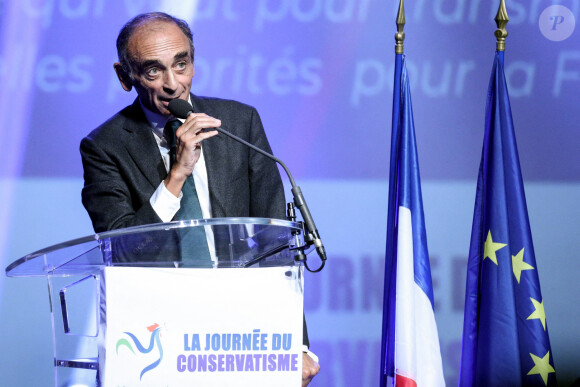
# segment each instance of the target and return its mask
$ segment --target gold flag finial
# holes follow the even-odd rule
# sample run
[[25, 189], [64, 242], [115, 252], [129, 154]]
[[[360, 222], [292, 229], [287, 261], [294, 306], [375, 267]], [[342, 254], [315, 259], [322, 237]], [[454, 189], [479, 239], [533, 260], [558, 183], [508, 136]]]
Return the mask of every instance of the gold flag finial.
[[397, 32], [395, 35], [396, 46], [395, 47], [395, 54], [403, 54], [404, 50], [403, 43], [405, 36], [403, 29], [405, 24], [405, 20], [404, 7], [403, 0], [400, 0], [399, 7], [397, 15], [396, 23], [397, 27]]
[[505, 2], [504, 0], [500, 0], [500, 4], [499, 7], [498, 12], [494, 20], [496, 21], [497, 29], [494, 34], [497, 40], [497, 43], [496, 47], [497, 51], [505, 51], [505, 41], [508, 34], [507, 30], [505, 28], [509, 20], [507, 13]]

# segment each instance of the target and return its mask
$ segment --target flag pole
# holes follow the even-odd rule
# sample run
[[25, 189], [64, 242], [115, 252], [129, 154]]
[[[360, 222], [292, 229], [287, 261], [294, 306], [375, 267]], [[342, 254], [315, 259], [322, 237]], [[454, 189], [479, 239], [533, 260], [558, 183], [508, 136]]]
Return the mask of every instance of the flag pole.
[[388, 204], [387, 235], [385, 267], [383, 310], [383, 325], [382, 330], [380, 386], [385, 387], [392, 384], [392, 379], [394, 375], [394, 350], [395, 312], [396, 306], [395, 297], [396, 275], [396, 261], [393, 257], [393, 247], [395, 243], [396, 196], [396, 190], [391, 188], [397, 185], [396, 178], [399, 130], [401, 77], [402, 65], [403, 43], [405, 36], [403, 31], [405, 20], [403, 0], [400, 0], [396, 21], [397, 31], [395, 35], [395, 59], [394, 76], [391, 145]]
[[500, 0], [500, 3], [496, 17], [494, 19], [496, 23], [498, 29], [496, 30], [494, 34], [497, 40], [496, 49], [498, 51], [505, 51], [505, 41], [508, 35], [508, 33], [505, 27], [506, 27], [509, 20], [507, 13], [505, 2], [504, 0]]
[[504, 68], [505, 41], [507, 36], [506, 26], [509, 20], [504, 0], [501, 0], [496, 19], [497, 29], [494, 34], [497, 40], [496, 50], [487, 95], [484, 141], [478, 177], [467, 271], [465, 304], [459, 386], [466, 387], [477, 385], [502, 386], [548, 386], [557, 385], [553, 358], [551, 351], [530, 226]]
[[396, 46], [395, 47], [395, 54], [404, 54], [404, 49], [403, 42], [405, 38], [405, 34], [403, 31], [405, 24], [405, 17], [403, 0], [400, 0], [399, 5], [396, 22], [397, 28], [397, 32], [395, 35]]
[[427, 243], [413, 115], [409, 80], [406, 68], [403, 45], [405, 20], [403, 0], [399, 0], [399, 8], [396, 20], [397, 27], [395, 53], [393, 92], [393, 100], [387, 231], [381, 350], [381, 387], [404, 386], [445, 386], [438, 335], [434, 313], [434, 298]]

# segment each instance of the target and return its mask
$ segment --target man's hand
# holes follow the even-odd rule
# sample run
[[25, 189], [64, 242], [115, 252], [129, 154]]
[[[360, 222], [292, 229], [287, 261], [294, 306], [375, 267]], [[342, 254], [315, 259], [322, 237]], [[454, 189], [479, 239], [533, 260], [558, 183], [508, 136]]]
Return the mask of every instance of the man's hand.
[[206, 139], [216, 135], [220, 132], [214, 131], [203, 132], [203, 129], [208, 129], [221, 126], [221, 120], [209, 116], [204, 113], [192, 113], [178, 129], [176, 133], [177, 141], [176, 161], [165, 181], [166, 188], [178, 198], [185, 181], [192, 173], [193, 169], [201, 154], [201, 142]]
[[303, 352], [302, 376], [302, 387], [307, 386], [314, 377], [320, 370], [320, 365], [315, 361], [305, 352]]

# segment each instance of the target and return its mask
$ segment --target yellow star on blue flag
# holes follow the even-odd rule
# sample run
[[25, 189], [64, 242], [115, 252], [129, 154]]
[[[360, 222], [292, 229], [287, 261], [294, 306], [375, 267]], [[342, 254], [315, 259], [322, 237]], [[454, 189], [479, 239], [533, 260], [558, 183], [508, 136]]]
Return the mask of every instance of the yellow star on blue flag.
[[546, 319], [544, 307], [543, 302], [544, 301], [540, 302], [532, 298], [530, 298], [535, 310], [534, 311], [527, 319], [529, 320], [532, 319], [538, 319], [541, 321], [544, 331], [546, 328]]
[[484, 249], [484, 259], [488, 258], [492, 261], [497, 265], [498, 265], [497, 257], [496, 255], [496, 251], [506, 246], [506, 244], [501, 243], [497, 243], [493, 241], [491, 233], [491, 229], [488, 232], [487, 238], [485, 242]]
[[532, 270], [535, 268], [524, 261], [524, 248], [523, 248], [514, 256], [512, 256], [512, 266], [514, 275], [519, 285], [521, 276], [521, 272], [525, 270]]
[[550, 373], [555, 373], [555, 369], [550, 365], [549, 360], [550, 356], [550, 352], [548, 351], [545, 356], [541, 358], [531, 353], [529, 353], [534, 363], [534, 367], [528, 372], [528, 375], [540, 375], [545, 386], [549, 385], [548, 384], [548, 377]]

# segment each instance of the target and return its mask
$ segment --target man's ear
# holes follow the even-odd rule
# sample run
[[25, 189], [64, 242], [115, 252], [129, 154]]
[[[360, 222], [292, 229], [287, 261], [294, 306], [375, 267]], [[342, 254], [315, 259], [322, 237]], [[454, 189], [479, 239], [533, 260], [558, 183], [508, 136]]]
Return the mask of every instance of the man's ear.
[[129, 76], [124, 70], [121, 64], [117, 62], [118, 63], [114, 63], [114, 69], [120, 82], [122, 86], [125, 91], [131, 91], [133, 86], [132, 81]]

